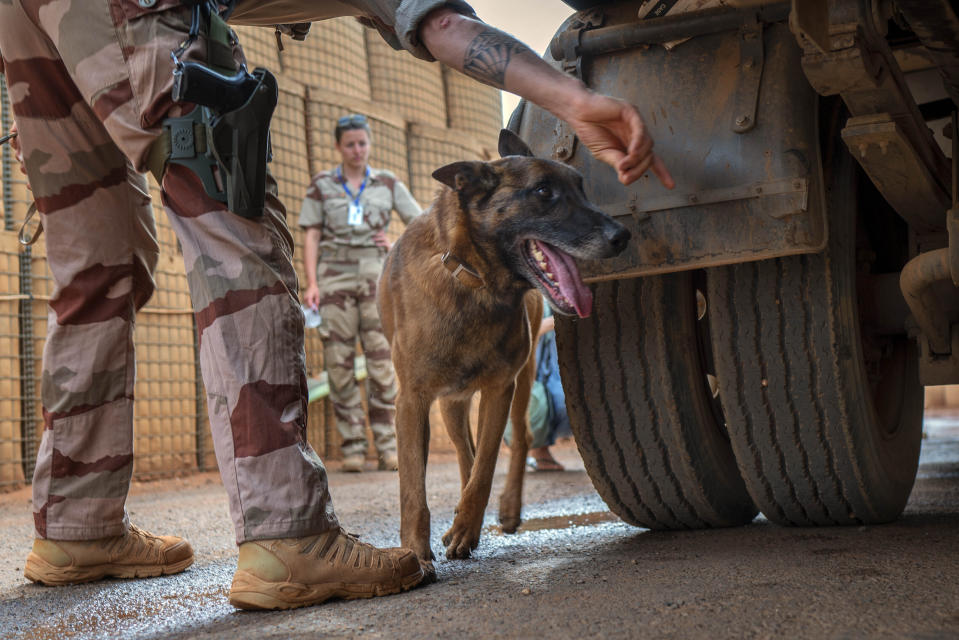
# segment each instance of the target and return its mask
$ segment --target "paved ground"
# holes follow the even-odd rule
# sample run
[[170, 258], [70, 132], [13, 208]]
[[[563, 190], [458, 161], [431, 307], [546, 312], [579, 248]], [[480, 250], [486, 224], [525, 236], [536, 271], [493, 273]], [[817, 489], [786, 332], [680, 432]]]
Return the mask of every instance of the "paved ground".
[[[557, 455], [568, 467], [567, 473], [531, 474], [526, 485], [526, 524], [516, 536], [498, 534], [493, 515], [473, 560], [438, 563], [439, 582], [399, 596], [363, 601], [339, 602], [289, 612], [253, 613], [235, 611], [225, 596], [235, 565], [235, 549], [224, 496], [217, 476], [207, 475], [135, 485], [129, 504], [132, 519], [148, 530], [179, 533], [191, 539], [197, 554], [196, 565], [179, 576], [133, 581], [112, 581], [55, 589], [27, 584], [22, 575], [22, 564], [33, 538], [28, 491], [0, 496], [0, 638], [124, 638], [349, 637], [374, 638], [596, 638], [959, 638], [959, 419], [929, 419], [918, 481], [903, 519], [890, 525], [855, 528], [785, 529], [759, 519], [747, 527], [718, 531], [656, 533], [629, 527], [610, 514], [593, 490], [572, 445], [558, 448]], [[398, 543], [396, 474], [377, 472], [352, 475], [331, 472], [332, 492], [342, 522], [365, 539], [378, 544]], [[428, 485], [434, 521], [434, 550], [441, 551], [440, 535], [450, 523], [459, 485], [452, 456], [432, 459]], [[494, 492], [499, 490], [504, 466], [501, 458]]]

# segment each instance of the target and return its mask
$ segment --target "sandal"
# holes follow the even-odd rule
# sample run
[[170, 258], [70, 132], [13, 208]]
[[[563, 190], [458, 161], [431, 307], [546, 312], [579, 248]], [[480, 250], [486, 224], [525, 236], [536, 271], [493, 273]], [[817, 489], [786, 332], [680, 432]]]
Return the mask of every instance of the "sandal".
[[565, 471], [564, 466], [554, 459], [550, 458], [537, 458], [530, 456], [526, 458], [526, 465], [529, 470], [533, 472], [552, 472]]

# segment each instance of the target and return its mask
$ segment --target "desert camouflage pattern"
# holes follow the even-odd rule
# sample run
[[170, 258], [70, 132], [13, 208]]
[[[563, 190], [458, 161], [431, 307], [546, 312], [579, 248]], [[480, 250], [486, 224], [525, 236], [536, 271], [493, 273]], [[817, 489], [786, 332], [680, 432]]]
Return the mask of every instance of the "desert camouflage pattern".
[[[383, 332], [376, 304], [376, 287], [386, 251], [355, 249], [344, 251], [341, 258], [322, 259], [318, 267], [318, 280], [320, 291], [321, 336], [323, 340], [324, 360], [330, 384], [330, 396], [342, 442], [343, 455], [365, 454], [367, 449], [366, 417], [362, 402], [361, 390], [354, 373], [357, 337], [362, 344], [368, 375], [369, 420], [376, 448], [380, 455], [396, 451], [394, 427], [396, 384], [388, 342]], [[365, 251], [370, 257], [357, 257]]]
[[[136, 313], [152, 295], [158, 247], [148, 192], [142, 174], [147, 154], [166, 117], [183, 115], [172, 101], [170, 52], [187, 37], [189, 16], [178, 0], [156, 0], [149, 8], [131, 0], [0, 0], [0, 51], [29, 178], [44, 226], [47, 256], [54, 281], [42, 375], [44, 428], [32, 487], [36, 534], [42, 538], [83, 540], [123, 534], [129, 524], [124, 506], [133, 467], [132, 430], [135, 370], [133, 331]], [[302, 315], [298, 308], [296, 275], [291, 262], [292, 240], [273, 184], [261, 219], [243, 220], [206, 196], [197, 177], [176, 164], [167, 171], [161, 184], [166, 212], [181, 243], [194, 307], [213, 439], [238, 543], [253, 539], [310, 535], [337, 527], [323, 464], [306, 440], [307, 395]], [[436, 0], [375, 0], [379, 14], [363, 8], [361, 0], [344, 3], [300, 0], [276, 5], [295, 8], [303, 19], [328, 17], [330, 4], [345, 14], [364, 15], [383, 32], [397, 31], [384, 4], [389, 3], [405, 22], [398, 42], [408, 49], [423, 48], [409, 37], [426, 9], [444, 4]], [[269, 13], [273, 3], [242, 2], [248, 19], [264, 24], [287, 21]], [[206, 49], [202, 38], [180, 57], [202, 61]]]
[[319, 227], [321, 234], [320, 246], [322, 253], [317, 269], [317, 280], [320, 291], [321, 336], [324, 344], [324, 360], [330, 383], [330, 398], [333, 405], [344, 455], [365, 454], [367, 445], [361, 390], [354, 376], [357, 337], [362, 345], [368, 374], [369, 420], [376, 448], [380, 455], [396, 451], [394, 426], [396, 386], [389, 345], [383, 332], [376, 304], [376, 289], [386, 251], [374, 245], [373, 234], [387, 229], [394, 208], [406, 223], [422, 211], [406, 186], [387, 170], [371, 169], [367, 184], [360, 197], [364, 215], [361, 224], [350, 225], [348, 221], [348, 196], [335, 170], [320, 173], [312, 180], [303, 203], [299, 222], [301, 227]]
[[[370, 175], [360, 197], [360, 203], [363, 208], [363, 219], [360, 224], [350, 225], [348, 219], [349, 198], [344, 187], [345, 179], [338, 174], [336, 169], [319, 173], [312, 179], [302, 205], [299, 221], [301, 228], [319, 227], [321, 234], [320, 247], [324, 252], [342, 247], [374, 247], [373, 234], [388, 229], [391, 218], [391, 212], [395, 209], [405, 224], [423, 211], [404, 183], [388, 170], [370, 168]], [[357, 190], [350, 188], [355, 197]]]

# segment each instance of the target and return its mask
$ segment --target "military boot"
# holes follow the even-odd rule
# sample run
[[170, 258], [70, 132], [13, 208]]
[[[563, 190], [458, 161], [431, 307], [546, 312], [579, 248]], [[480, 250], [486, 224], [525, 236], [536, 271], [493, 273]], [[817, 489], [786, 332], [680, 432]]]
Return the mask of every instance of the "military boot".
[[321, 534], [307, 537], [248, 541], [240, 545], [238, 562], [229, 597], [231, 604], [242, 609], [286, 609], [318, 604], [332, 598], [356, 599], [393, 594], [410, 589], [420, 583], [424, 574], [414, 553], [406, 548], [380, 549], [361, 541], [339, 528]]
[[365, 460], [365, 456], [361, 453], [356, 454], [349, 454], [344, 457], [341, 468], [342, 471], [356, 473], [364, 471]]
[[181, 572], [193, 563], [194, 557], [191, 545], [181, 538], [174, 536], [155, 536], [131, 524], [127, 532], [122, 535], [87, 541], [73, 541], [36, 539], [26, 562], [24, 574], [31, 581], [53, 586], [87, 582], [109, 577], [125, 578], [152, 577]]
[[398, 471], [398, 459], [395, 451], [387, 451], [380, 455], [378, 466], [378, 470], [385, 471]]

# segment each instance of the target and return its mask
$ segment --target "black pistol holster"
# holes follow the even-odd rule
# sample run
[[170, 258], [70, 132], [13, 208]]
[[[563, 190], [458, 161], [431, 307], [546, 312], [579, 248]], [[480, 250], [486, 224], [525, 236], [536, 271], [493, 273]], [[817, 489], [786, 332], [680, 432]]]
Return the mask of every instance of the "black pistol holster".
[[[261, 216], [265, 202], [267, 164], [271, 159], [269, 126], [278, 98], [277, 80], [267, 69], [257, 68], [250, 74], [244, 65], [235, 71], [232, 56], [225, 56], [235, 42], [235, 36], [210, 2], [187, 2], [193, 9], [190, 38], [171, 54], [174, 62], [174, 81], [172, 95], [174, 102], [195, 104], [195, 109], [189, 115], [163, 120], [163, 132], [151, 148], [147, 162], [149, 168], [159, 182], [168, 163], [182, 164], [199, 176], [208, 196], [226, 205], [233, 212], [243, 217], [254, 218]], [[208, 38], [208, 65], [178, 59], [202, 30]]]

